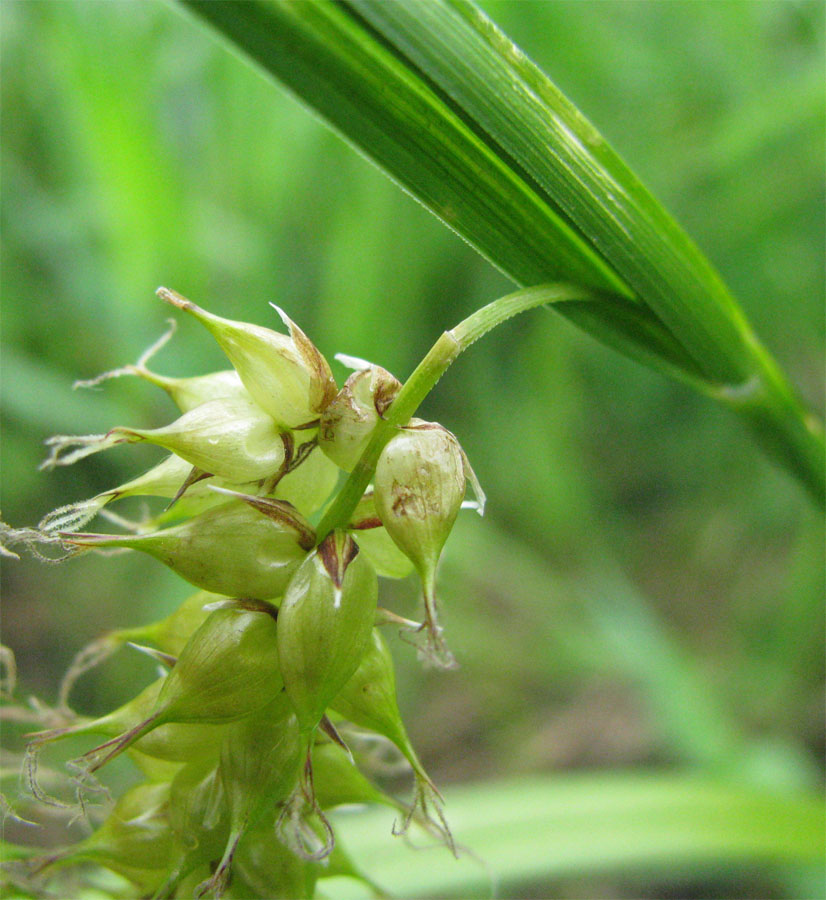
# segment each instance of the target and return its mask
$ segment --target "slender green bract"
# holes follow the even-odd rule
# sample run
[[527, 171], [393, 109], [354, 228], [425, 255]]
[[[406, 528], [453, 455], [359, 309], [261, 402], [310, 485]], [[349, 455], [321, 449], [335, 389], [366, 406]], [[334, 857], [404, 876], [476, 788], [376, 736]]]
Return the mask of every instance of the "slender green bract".
[[268, 71], [520, 286], [566, 281], [598, 292], [589, 298], [559, 306], [558, 311], [605, 343], [636, 360], [689, 383], [738, 412], [763, 448], [801, 481], [822, 504], [826, 499], [823, 428], [804, 407], [772, 358], [755, 337], [739, 307], [709, 262], [591, 125], [524, 54], [468, 0], [357, 0], [298, 2], [287, 0], [247, 0], [243, 2], [182, 0]]

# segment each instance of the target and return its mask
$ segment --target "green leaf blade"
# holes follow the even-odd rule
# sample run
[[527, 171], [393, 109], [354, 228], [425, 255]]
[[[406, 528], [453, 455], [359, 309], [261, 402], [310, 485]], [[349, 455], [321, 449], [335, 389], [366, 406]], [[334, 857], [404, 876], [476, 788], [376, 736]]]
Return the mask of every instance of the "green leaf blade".
[[270, 0], [249, 0], [241, 4], [223, 0], [181, 0], [231, 38], [267, 71], [275, 76], [350, 143], [519, 284], [529, 285], [558, 279], [563, 274], [581, 285], [631, 294], [580, 237], [574, 232], [411, 71], [336, 3], [283, 3]]
[[[618, 300], [583, 307], [560, 305], [559, 310], [603, 342], [643, 364], [686, 381], [738, 412], [765, 451], [792, 472], [822, 505], [826, 504], [826, 455], [821, 425], [809, 414], [753, 331], [711, 264], [580, 113], [469, 0], [300, 2], [272, 0], [179, 0], [207, 20], [323, 118], [356, 149], [367, 157], [520, 286], [562, 281], [614, 295]], [[636, 306], [644, 311], [636, 323], [629, 310]]]
[[486, 896], [491, 878], [505, 890], [542, 879], [593, 877], [602, 874], [673, 876], [675, 872], [725, 868], [734, 872], [777, 871], [785, 868], [822, 869], [824, 822], [822, 804], [812, 795], [776, 792], [680, 772], [644, 774], [620, 771], [563, 776], [545, 776], [456, 787], [446, 792], [447, 814], [459, 845], [469, 847], [479, 862], [430, 852], [426, 866], [420, 857], [381, 832], [387, 813], [375, 809], [357, 817], [340, 817], [342, 835], [355, 859], [370, 861], [371, 876], [405, 896]]
[[696, 362], [706, 369], [707, 377], [726, 383], [746, 380], [755, 367], [752, 355], [745, 346], [745, 322], [718, 275], [688, 237], [627, 168], [603, 138], [538, 69], [476, 7], [461, 0], [421, 3], [350, 0], [349, 4], [398, 49], [482, 129], [490, 145], [513, 160], [561, 216], [608, 261], [678, 336], [685, 331], [689, 348], [698, 347]]

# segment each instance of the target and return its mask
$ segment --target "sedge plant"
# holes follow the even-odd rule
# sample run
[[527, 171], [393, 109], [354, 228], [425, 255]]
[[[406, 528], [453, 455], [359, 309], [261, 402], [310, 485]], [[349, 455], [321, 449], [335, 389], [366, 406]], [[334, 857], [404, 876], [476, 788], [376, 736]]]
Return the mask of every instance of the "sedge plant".
[[[143, 778], [114, 805], [91, 836], [76, 844], [9, 862], [5, 876], [33, 893], [59, 886], [66, 870], [92, 862], [125, 877], [137, 897], [311, 897], [328, 876], [344, 873], [379, 889], [348, 860], [327, 814], [340, 804], [382, 803], [397, 811], [396, 834], [416, 828], [458, 854], [443, 801], [407, 735], [396, 699], [393, 663], [382, 633], [401, 629], [425, 663], [448, 668], [456, 664], [439, 620], [436, 566], [462, 507], [484, 510], [484, 495], [457, 437], [441, 424], [414, 418], [418, 407], [460, 353], [507, 318], [549, 305], [612, 347], [721, 401], [742, 417], [761, 443], [823, 502], [823, 432], [757, 340], [717, 274], [587, 122], [475, 7], [461, 0], [428, 2], [184, 2], [317, 110], [522, 287], [478, 311], [442, 335], [404, 384], [379, 366], [342, 356], [354, 372], [340, 388], [313, 341], [277, 307], [287, 333], [223, 318], [162, 287], [160, 299], [196, 319], [217, 343], [231, 367], [191, 379], [161, 375], [148, 369], [149, 356], [103, 377], [134, 375], [167, 392], [179, 408], [178, 418], [159, 429], [119, 424], [102, 434], [50, 438], [46, 469], [74, 463], [121, 444], [152, 443], [169, 454], [151, 470], [105, 492], [52, 512], [33, 528], [1, 527], [6, 553], [21, 545], [54, 560], [117, 549], [147, 553], [198, 589], [177, 612], [150, 626], [108, 633], [80, 653], [63, 683], [57, 723], [30, 735], [24, 774], [37, 800], [85, 812], [111, 759], [128, 754]], [[68, 701], [76, 677], [128, 642], [140, 644], [161, 665], [158, 679], [117, 710], [90, 722], [74, 715]], [[375, 783], [357, 742], [362, 731], [398, 750], [412, 770], [412, 795], [392, 798]], [[77, 803], [55, 798], [41, 785], [38, 764], [43, 749], [70, 737], [91, 742], [69, 765]], [[422, 584], [422, 622], [411, 622], [379, 606], [379, 578], [401, 578], [415, 570]], [[127, 496], [157, 496], [170, 501], [164, 513], [138, 523], [116, 518], [125, 533], [91, 533], [89, 523]]]

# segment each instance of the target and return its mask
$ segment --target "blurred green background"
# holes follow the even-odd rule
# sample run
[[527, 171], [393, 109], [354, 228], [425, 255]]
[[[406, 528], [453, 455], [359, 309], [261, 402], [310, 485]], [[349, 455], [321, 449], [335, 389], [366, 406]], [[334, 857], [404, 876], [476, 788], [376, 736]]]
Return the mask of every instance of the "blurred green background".
[[[765, 461], [733, 417], [686, 389], [627, 362], [544, 309], [508, 322], [456, 363], [420, 411], [458, 434], [489, 496], [488, 515], [462, 514], [440, 572], [444, 625], [461, 667], [457, 672], [422, 672], [409, 648], [395, 641], [401, 703], [415, 744], [439, 785], [465, 783], [488, 785], [489, 815], [503, 802], [498, 780], [542, 773], [564, 779], [579, 770], [597, 797], [641, 773], [670, 772], [781, 791], [822, 791], [824, 592], [823, 520], [800, 487]], [[50, 509], [120, 484], [160, 456], [142, 448], [118, 449], [52, 474], [37, 473], [47, 435], [103, 431], [115, 424], [160, 426], [175, 417], [167, 397], [129, 378], [73, 393], [71, 383], [134, 360], [162, 331], [169, 311], [153, 294], [164, 283], [221, 315], [279, 327], [268, 301], [283, 306], [325, 353], [363, 356], [405, 378], [441, 331], [512, 287], [507, 280], [280, 90], [226, 50], [207, 30], [165, 3], [32, 0], [2, 5], [2, 509], [6, 522], [32, 525]], [[824, 413], [824, 5], [818, 2], [486, 2], [482, 4], [608, 138], [720, 269], [763, 339], [818, 414]], [[60, 676], [76, 651], [106, 628], [149, 621], [168, 612], [191, 591], [152, 560], [127, 555], [48, 567], [27, 558], [4, 566], [3, 640], [19, 657], [21, 693], [54, 702]], [[591, 858], [506, 880], [499, 893], [511, 897], [816, 896], [821, 874], [763, 862], [695, 868], [640, 861], [606, 863], [595, 835]], [[99, 714], [131, 696], [147, 665], [126, 651], [80, 683], [75, 706]], [[178, 333], [155, 363], [166, 374], [199, 374], [223, 366], [221, 354], [195, 322], [181, 320]], [[384, 603], [405, 615], [416, 614], [417, 590], [413, 580], [385, 585]], [[598, 774], [615, 773], [607, 790]]]

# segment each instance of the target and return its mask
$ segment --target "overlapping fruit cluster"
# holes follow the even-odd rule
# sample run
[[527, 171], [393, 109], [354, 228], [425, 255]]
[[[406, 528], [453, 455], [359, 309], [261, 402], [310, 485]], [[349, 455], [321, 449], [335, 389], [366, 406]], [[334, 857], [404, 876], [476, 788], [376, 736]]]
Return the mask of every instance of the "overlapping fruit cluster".
[[[393, 662], [378, 628], [389, 623], [407, 631], [425, 657], [442, 665], [453, 665], [437, 620], [434, 592], [435, 566], [474, 475], [455, 437], [440, 425], [414, 419], [396, 430], [379, 457], [373, 482], [347, 519], [320, 535], [312, 523], [339, 483], [341, 470], [351, 472], [402, 385], [383, 368], [344, 357], [354, 371], [339, 391], [327, 362], [303, 332], [278, 309], [290, 335], [212, 315], [170, 290], [159, 289], [161, 298], [192, 315], [210, 331], [234, 368], [199, 377], [169, 379], [147, 369], [149, 352], [136, 364], [103, 376], [135, 374], [167, 391], [182, 413], [172, 424], [156, 429], [118, 427], [103, 435], [52, 438], [47, 466], [65, 465], [120, 443], [150, 442], [172, 454], [135, 480], [47, 515], [37, 529], [4, 530], [7, 545], [23, 542], [33, 549], [55, 547], [65, 556], [111, 548], [142, 550], [200, 589], [172, 615], [152, 625], [107, 634], [80, 655], [62, 693], [65, 724], [30, 736], [26, 764], [31, 791], [44, 803], [59, 803], [38, 784], [37, 759], [43, 748], [68, 736], [99, 736], [106, 739], [69, 764], [81, 803], [101, 785], [96, 774], [110, 760], [127, 751], [145, 778], [120, 798], [100, 827], [81, 843], [26, 863], [27, 875], [48, 874], [68, 865], [91, 860], [124, 876], [146, 897], [312, 897], [316, 878], [355, 872], [335, 840], [325, 812], [339, 804], [381, 802], [398, 808], [397, 831], [403, 833], [413, 821], [454, 848], [437, 792], [410, 744], [396, 701]], [[128, 641], [157, 659], [164, 673], [124, 706], [94, 721], [69, 716], [68, 693], [76, 676]], [[356, 766], [352, 752], [366, 734], [393, 744], [408, 761], [415, 776], [414, 800], [405, 805], [383, 793]], [[421, 626], [378, 606], [378, 576], [405, 577], [414, 567], [423, 582], [425, 617]], [[129, 496], [169, 498], [167, 509], [147, 522], [131, 523], [109, 512], [108, 504]], [[126, 527], [126, 534], [97, 534], [80, 531], [98, 513]]]

